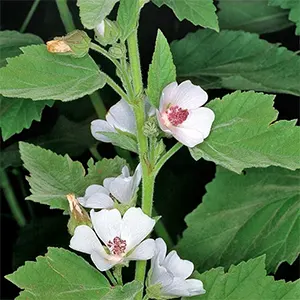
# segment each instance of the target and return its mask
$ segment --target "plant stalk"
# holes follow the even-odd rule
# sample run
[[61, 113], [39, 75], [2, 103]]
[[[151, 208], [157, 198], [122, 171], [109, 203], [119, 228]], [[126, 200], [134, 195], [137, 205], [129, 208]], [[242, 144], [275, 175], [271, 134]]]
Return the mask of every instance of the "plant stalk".
[[68, 6], [67, 0], [56, 0], [57, 7], [59, 11], [60, 16], [63, 23], [66, 31], [69, 32], [70, 32], [76, 29], [71, 13]]
[[28, 13], [20, 29], [20, 32], [23, 33], [26, 29], [29, 23], [32, 18], [33, 14], [34, 14], [37, 7], [40, 1], [41, 0], [34, 0], [33, 4], [32, 4], [31, 8]]

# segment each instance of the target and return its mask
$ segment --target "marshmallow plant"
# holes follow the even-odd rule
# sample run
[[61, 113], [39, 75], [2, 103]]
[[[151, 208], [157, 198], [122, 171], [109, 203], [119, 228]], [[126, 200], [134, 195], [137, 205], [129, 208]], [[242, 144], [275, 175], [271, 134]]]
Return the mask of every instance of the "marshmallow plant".
[[[186, 1], [152, 0], [150, 5], [168, 5], [181, 20], [186, 19], [205, 28], [169, 44], [163, 33], [158, 30], [152, 59], [147, 76], [142, 77], [138, 36], [138, 28], [141, 10], [150, 0], [77, 0], [83, 30], [69, 30], [73, 23], [70, 19], [64, 20], [69, 32], [64, 37], [56, 37], [44, 45], [38, 37], [13, 31], [3, 32], [3, 54], [8, 57], [0, 71], [3, 110], [0, 125], [5, 141], [14, 127], [20, 133], [19, 123], [39, 119], [38, 112], [46, 105], [51, 106], [55, 100], [72, 101], [88, 94], [98, 116], [89, 119], [87, 128], [83, 123], [75, 123], [62, 116], [43, 142], [47, 149], [21, 141], [20, 154], [26, 170], [31, 193], [26, 199], [48, 205], [53, 209], [60, 209], [70, 220], [64, 224], [69, 233], [67, 249], [50, 247], [46, 255], [28, 263], [6, 278], [24, 290], [17, 299], [100, 300], [195, 299], [300, 299], [296, 284], [277, 282], [267, 276], [264, 267], [273, 274], [281, 262], [293, 263], [299, 251], [297, 225], [297, 209], [299, 173], [292, 171], [300, 167], [299, 148], [295, 143], [300, 135], [294, 121], [276, 121], [277, 113], [272, 106], [274, 97], [252, 90], [288, 93], [300, 96], [298, 68], [299, 57], [278, 45], [271, 45], [254, 34], [226, 30], [219, 33], [214, 5], [212, 0]], [[217, 168], [215, 180], [207, 186], [203, 203], [196, 199], [204, 188], [190, 170], [191, 162], [184, 156], [172, 159], [176, 167], [157, 180], [160, 169], [182, 148], [196, 160], [205, 159], [223, 167]], [[26, 223], [8, 186], [9, 179], [1, 168], [1, 184], [21, 227]], [[236, 92], [214, 100], [207, 88], [218, 88], [251, 90], [247, 92]], [[56, 148], [56, 143], [60, 143], [59, 152], [81, 157], [85, 161], [89, 149], [93, 157], [87, 161], [87, 167], [65, 155], [58, 155], [48, 149]], [[111, 103], [105, 98], [105, 107], [97, 91], [106, 85], [114, 94]], [[174, 222], [181, 228], [185, 225], [179, 218], [178, 210], [186, 212], [195, 208], [185, 219], [187, 227], [183, 233], [175, 230]], [[56, 0], [63, 18], [71, 17], [65, 1]], [[90, 53], [96, 53], [116, 68], [106, 73], [106, 64]], [[119, 156], [107, 160], [102, 154], [115, 151]], [[62, 233], [54, 225], [51, 234], [44, 234], [45, 238]], [[151, 36], [140, 36], [148, 42], [147, 49], [152, 49]], [[219, 1], [222, 7], [218, 12], [226, 14], [226, 3]], [[178, 165], [185, 167], [187, 171], [179, 172]], [[22, 119], [18, 114], [28, 107]], [[154, 205], [162, 211], [162, 216], [154, 209]], [[286, 14], [276, 13], [272, 10], [269, 16]], [[79, 103], [75, 114], [82, 112]], [[26, 46], [28, 40], [37, 45]], [[20, 51], [16, 46], [25, 45]], [[36, 145], [41, 139], [33, 139]]]

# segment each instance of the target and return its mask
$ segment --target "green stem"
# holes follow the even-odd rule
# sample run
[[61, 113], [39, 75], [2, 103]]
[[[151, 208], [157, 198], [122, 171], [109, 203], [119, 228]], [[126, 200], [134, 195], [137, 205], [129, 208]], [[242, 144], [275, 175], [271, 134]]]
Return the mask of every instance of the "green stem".
[[104, 119], [107, 111], [102, 99], [99, 93], [97, 91], [89, 95], [91, 101], [97, 114], [97, 115], [100, 119]]
[[1, 167], [0, 170], [0, 175], [1, 185], [3, 189], [5, 197], [11, 210], [14, 217], [20, 227], [22, 227], [26, 225], [26, 220], [20, 207], [17, 199], [10, 184], [9, 179], [5, 171]]
[[149, 299], [148, 295], [145, 295], [143, 298], [143, 300], [149, 300], [150, 298]]
[[156, 177], [161, 168], [166, 162], [169, 158], [173, 156], [183, 145], [180, 143], [178, 142], [162, 156], [156, 165], [153, 171], [154, 175], [154, 177]]
[[26, 29], [36, 9], [40, 1], [41, 0], [34, 0], [34, 1], [29, 12], [28, 13], [20, 29], [20, 32], [23, 33]]
[[94, 145], [90, 147], [89, 148], [90, 153], [92, 154], [97, 161], [100, 161], [102, 158], [97, 149], [97, 144]]
[[56, 2], [59, 12], [61, 19], [67, 32], [70, 32], [76, 29], [72, 16], [67, 3], [67, 0], [56, 0]]
[[116, 280], [111, 272], [112, 271], [107, 270], [106, 273], [106, 274], [111, 282], [114, 286], [118, 285], [117, 281]]

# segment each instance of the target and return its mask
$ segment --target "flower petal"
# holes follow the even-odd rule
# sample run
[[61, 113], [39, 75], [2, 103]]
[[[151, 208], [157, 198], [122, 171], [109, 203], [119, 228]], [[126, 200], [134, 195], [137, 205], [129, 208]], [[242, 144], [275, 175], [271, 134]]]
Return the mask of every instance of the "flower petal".
[[126, 166], [125, 165], [122, 169], [122, 174], [120, 176], [123, 178], [130, 177], [130, 172], [128, 167]]
[[123, 217], [121, 229], [121, 238], [127, 241], [127, 245], [126, 252], [130, 251], [132, 249], [138, 245], [152, 230], [155, 224], [155, 220], [144, 214], [143, 211], [139, 208], [132, 207], [126, 211]]
[[107, 137], [100, 133], [103, 132], [116, 132], [116, 130], [107, 122], [103, 120], [99, 119], [98, 119], [91, 122], [91, 132], [94, 138], [100, 141], [105, 142], [111, 142], [111, 140]]
[[133, 181], [133, 187], [135, 191], [138, 187], [140, 183], [142, 176], [142, 168], [140, 163], [139, 163], [135, 170], [132, 181]]
[[93, 252], [91, 255], [91, 259], [97, 268], [101, 271], [106, 271], [113, 267], [113, 266], [117, 264], [117, 262], [113, 260], [108, 260], [109, 256], [105, 257], [100, 254], [97, 252]]
[[[197, 285], [195, 282], [188, 282], [188, 280], [185, 280], [181, 278], [175, 277], [172, 282], [172, 283], [166, 286], [163, 286], [161, 290], [162, 294], [166, 296], [187, 297], [200, 294], [203, 294], [203, 286], [202, 286], [202, 290], [200, 284]], [[202, 285], [202, 282], [199, 280], [198, 281], [200, 281]]]
[[133, 187], [133, 181], [132, 177], [128, 177], [130, 178], [115, 178], [110, 184], [109, 189], [111, 194], [121, 203], [123, 203], [128, 204], [132, 198], [134, 194], [135, 191]]
[[177, 90], [178, 85], [177, 82], [172, 82], [163, 89], [162, 94], [160, 99], [160, 103], [159, 110], [161, 112], [165, 111], [167, 107], [170, 103], [173, 103]]
[[173, 105], [177, 105], [182, 108], [185, 109], [194, 109], [198, 108], [207, 102], [208, 98], [208, 96], [206, 92], [199, 86], [192, 84], [190, 80], [188, 80], [183, 82], [178, 86], [172, 102]]
[[168, 271], [172, 273], [174, 277], [178, 277], [184, 279], [188, 278], [192, 273], [194, 269], [194, 267], [193, 263], [187, 260], [184, 260], [180, 258], [175, 250], [173, 250], [168, 254], [163, 263], [163, 265]]
[[107, 112], [106, 118], [107, 122], [113, 127], [125, 132], [128, 132], [134, 134], [136, 133], [136, 123], [135, 118], [132, 107], [123, 99], [122, 99], [110, 108], [108, 114]]
[[157, 238], [155, 241], [156, 249], [156, 253], [154, 258], [157, 258], [158, 264], [162, 264], [166, 256], [167, 251], [167, 247], [166, 244], [162, 238]]
[[90, 254], [93, 252], [105, 253], [105, 251], [102, 245], [94, 232], [89, 226], [85, 225], [80, 225], [75, 228], [74, 234], [70, 241], [70, 248], [85, 253]]
[[111, 241], [116, 237], [120, 237], [121, 231], [120, 232], [121, 224], [121, 216], [120, 212], [116, 209], [108, 210], [104, 209], [96, 213], [93, 209], [91, 212], [90, 211], [92, 223], [95, 230], [100, 239], [107, 245], [109, 241]]
[[204, 138], [205, 138], [209, 135], [215, 116], [214, 112], [210, 109], [205, 107], [200, 107], [200, 108], [193, 110], [191, 110], [189, 115], [186, 121], [185, 121], [178, 127], [181, 127], [195, 129], [201, 132]]
[[174, 277], [167, 271], [165, 267], [161, 266], [160, 265], [151, 263], [150, 278], [150, 285], [154, 285], [159, 283], [163, 286], [167, 286], [172, 283]]
[[127, 259], [130, 260], [146, 260], [150, 259], [154, 256], [155, 252], [155, 241], [152, 239], [146, 239], [135, 248], [131, 254], [127, 256]]
[[187, 280], [186, 281], [187, 287], [189, 294], [189, 296], [192, 296], [204, 294], [206, 293], [206, 291], [203, 287], [203, 285], [202, 281], [195, 279], [189, 279]]
[[198, 144], [202, 143], [204, 139], [203, 134], [199, 131], [195, 129], [182, 127], [177, 127], [173, 126], [172, 129], [172, 135], [180, 142], [184, 145], [185, 145], [191, 148], [197, 145]]
[[105, 178], [103, 182], [103, 186], [109, 191], [110, 191], [110, 186], [111, 182], [117, 177], [107, 177], [109, 178]]
[[164, 121], [159, 111], [157, 109], [156, 112], [156, 116], [160, 127], [162, 131], [166, 132], [167, 134], [171, 134], [172, 136], [172, 132], [164, 123]]
[[101, 193], [96, 193], [88, 198], [87, 200], [86, 198], [85, 204], [82, 204], [84, 207], [98, 209], [109, 208], [113, 208], [114, 206], [114, 202], [108, 195]]

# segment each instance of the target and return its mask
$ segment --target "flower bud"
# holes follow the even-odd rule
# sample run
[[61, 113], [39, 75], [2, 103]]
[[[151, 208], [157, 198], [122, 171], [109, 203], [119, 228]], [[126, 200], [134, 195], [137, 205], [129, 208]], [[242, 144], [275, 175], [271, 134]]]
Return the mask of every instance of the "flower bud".
[[109, 52], [113, 58], [119, 59], [126, 56], [126, 48], [124, 44], [119, 43], [117, 44], [116, 44], [109, 48]]
[[70, 218], [67, 226], [70, 234], [73, 235], [74, 233], [75, 228], [80, 225], [86, 225], [92, 228], [92, 224], [90, 218], [88, 214], [80, 205], [78, 201], [75, 197], [74, 194], [69, 194], [66, 196], [69, 203], [70, 213]]
[[157, 124], [155, 118], [149, 118], [144, 125], [143, 131], [145, 136], [150, 137], [157, 137], [159, 134], [159, 130], [157, 126]]
[[112, 45], [116, 43], [120, 36], [120, 31], [118, 26], [117, 23], [106, 18], [107, 19], [103, 20], [100, 24], [98, 24], [94, 30], [95, 32], [95, 38], [100, 44], [104, 46], [108, 45]]
[[79, 58], [84, 56], [88, 53], [91, 39], [88, 36], [84, 31], [76, 30], [71, 32], [65, 36], [61, 37], [56, 37], [52, 40], [47, 42], [47, 50], [52, 53], [54, 53], [68, 55]]

